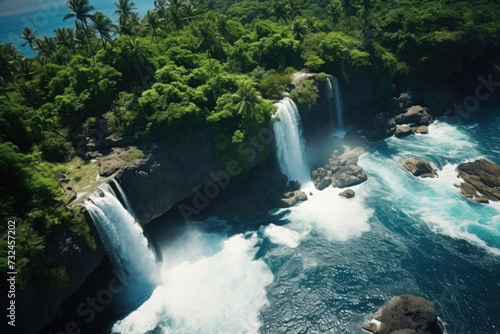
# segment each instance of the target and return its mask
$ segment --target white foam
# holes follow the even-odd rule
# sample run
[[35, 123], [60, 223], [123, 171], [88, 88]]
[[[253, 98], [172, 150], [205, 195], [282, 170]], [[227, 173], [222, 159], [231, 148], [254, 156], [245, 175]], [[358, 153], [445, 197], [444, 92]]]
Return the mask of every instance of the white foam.
[[275, 225], [271, 223], [271, 224], [265, 227], [263, 232], [264, 236], [268, 238], [272, 243], [279, 245], [283, 245], [291, 248], [295, 248], [300, 244], [301, 235], [297, 232], [293, 230], [280, 226]]
[[[112, 331], [116, 333], [143, 333], [159, 328], [165, 333], [257, 333], [261, 326], [259, 310], [268, 304], [265, 287], [272, 283], [273, 276], [266, 264], [261, 260], [253, 260], [257, 250], [255, 246], [257, 241], [255, 234], [249, 237], [237, 235], [227, 239], [219, 235], [219, 241], [211, 235], [201, 233], [207, 237], [202, 243], [213, 242], [217, 244], [222, 241], [221, 249], [210, 256], [197, 259], [191, 256], [191, 262], [186, 261], [170, 268], [166, 266], [162, 273], [162, 283], [153, 293], [150, 299], [135, 311], [114, 325]], [[193, 240], [186, 248], [188, 252], [192, 252], [201, 238]], [[176, 244], [177, 253], [181, 255], [184, 245]], [[165, 249], [165, 254], [173, 249]], [[199, 253], [203, 253], [203, 248]]]
[[[361, 236], [361, 234], [370, 230], [370, 226], [368, 222], [374, 211], [364, 206], [363, 199], [365, 195], [362, 185], [350, 188], [357, 191], [356, 197], [352, 199], [348, 199], [338, 196], [344, 189], [329, 187], [321, 191], [315, 189], [311, 182], [304, 186], [304, 190], [308, 195], [308, 200], [300, 204], [289, 209], [289, 212], [285, 218], [291, 221], [290, 227], [305, 234], [313, 228], [323, 234], [329, 241], [344, 241]], [[309, 192], [313, 193], [312, 197]]]

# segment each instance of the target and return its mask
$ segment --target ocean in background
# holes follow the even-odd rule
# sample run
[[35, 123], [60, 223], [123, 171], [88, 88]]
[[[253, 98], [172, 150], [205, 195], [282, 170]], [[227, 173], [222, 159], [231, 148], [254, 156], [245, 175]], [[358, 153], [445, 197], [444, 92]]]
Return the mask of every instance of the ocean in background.
[[[74, 27], [75, 25], [73, 18], [64, 22], [63, 17], [70, 12], [66, 0], [0, 0], [0, 43], [5, 43], [12, 42], [23, 54], [29, 56], [33, 54], [28, 46], [22, 47], [24, 41], [19, 38], [23, 25], [38, 30], [37, 37], [48, 36], [54, 36], [54, 29], [62, 27]], [[116, 8], [113, 0], [107, 0], [101, 1], [91, 0], [90, 4], [96, 8], [96, 11], [102, 11], [112, 19], [116, 23], [119, 15], [113, 15]], [[149, 10], [154, 9], [154, 0], [134, 0], [136, 10], [142, 16]]]

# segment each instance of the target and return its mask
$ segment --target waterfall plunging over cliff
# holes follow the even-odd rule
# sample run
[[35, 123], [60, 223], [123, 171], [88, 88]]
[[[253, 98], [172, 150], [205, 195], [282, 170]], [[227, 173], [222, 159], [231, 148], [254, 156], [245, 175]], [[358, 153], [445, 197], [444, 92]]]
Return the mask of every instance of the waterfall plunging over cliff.
[[[117, 182], [113, 181], [119, 193], [119, 197], [108, 183], [102, 185], [91, 195], [86, 203], [87, 208], [109, 257], [120, 279], [124, 282], [130, 279], [137, 279], [142, 282], [147, 283], [153, 283], [153, 278], [147, 273], [155, 272], [154, 268], [156, 265], [154, 253], [149, 249], [148, 241], [144, 235], [142, 229], [130, 211], [130, 204], [125, 194]], [[120, 196], [125, 204], [125, 206], [119, 201]]]
[[338, 79], [334, 76], [330, 76], [327, 82], [328, 91], [327, 91], [330, 116], [332, 124], [332, 128], [335, 134], [339, 134], [343, 137], [345, 133], [344, 127], [343, 114], [343, 108], [342, 97], [340, 91], [340, 87]]
[[282, 172], [288, 176], [289, 180], [297, 180], [303, 182], [310, 180], [308, 167], [305, 156], [305, 142], [302, 136], [302, 128], [300, 116], [296, 105], [291, 99], [286, 98], [275, 104], [278, 108], [277, 115], [280, 119], [273, 124], [274, 128], [277, 152], [278, 158]]

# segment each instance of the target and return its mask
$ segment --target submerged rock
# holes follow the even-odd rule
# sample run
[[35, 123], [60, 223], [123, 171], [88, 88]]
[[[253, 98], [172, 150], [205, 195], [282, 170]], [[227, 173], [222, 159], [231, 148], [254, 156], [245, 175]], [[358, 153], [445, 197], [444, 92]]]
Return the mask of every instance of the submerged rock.
[[362, 324], [364, 329], [373, 333], [380, 334], [442, 334], [444, 331], [443, 325], [439, 320], [435, 311], [434, 303], [426, 299], [410, 295], [402, 295], [394, 298], [373, 317], [375, 318]]
[[460, 190], [463, 195], [480, 203], [487, 203], [490, 201], [500, 201], [500, 166], [497, 165], [485, 159], [480, 159], [473, 162], [463, 163], [456, 168], [458, 175], [464, 182], [460, 184]]
[[401, 162], [403, 166], [415, 176], [418, 176], [422, 178], [431, 178], [438, 177], [437, 169], [433, 168], [429, 161], [421, 158], [409, 158], [405, 159]]
[[339, 194], [339, 196], [347, 198], [347, 199], [352, 198], [355, 196], [355, 191], [351, 189], [348, 189], [344, 191]]

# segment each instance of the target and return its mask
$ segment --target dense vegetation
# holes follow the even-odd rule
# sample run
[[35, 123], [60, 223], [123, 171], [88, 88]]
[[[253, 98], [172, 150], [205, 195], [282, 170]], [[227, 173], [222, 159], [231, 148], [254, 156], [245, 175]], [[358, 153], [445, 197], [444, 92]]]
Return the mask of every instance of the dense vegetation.
[[[24, 27], [20, 36], [32, 50], [34, 58], [23, 57], [11, 44], [0, 44], [0, 194], [0, 215], [17, 220], [17, 265], [24, 285], [34, 273], [46, 282], [54, 274], [61, 282], [66, 280], [60, 266], [51, 266], [43, 255], [46, 241], [55, 226], [65, 225], [92, 244], [83, 217], [69, 209], [63, 200], [59, 180], [64, 171], [52, 163], [69, 159], [76, 154], [74, 147], [106, 113], [111, 130], [118, 135], [153, 134], [175, 141], [198, 129], [209, 130], [222, 157], [231, 153], [235, 146], [270, 121], [275, 108], [270, 100], [279, 99], [293, 72], [305, 68], [335, 75], [348, 84], [351, 77], [361, 71], [371, 71], [381, 87], [398, 75], [444, 78], [461, 69], [464, 64], [486, 54], [496, 47], [500, 29], [500, 6], [497, 1], [408, 0], [251, 0], [239, 1], [207, 0], [156, 0], [154, 9], [141, 18], [131, 0], [116, 2], [117, 24], [85, 0], [69, 0], [67, 20], [75, 20], [75, 29], [61, 28], [54, 31], [54, 36], [40, 36], [30, 27]], [[313, 84], [307, 81], [302, 95], [292, 92], [300, 104], [310, 107], [318, 93]], [[1, 270], [6, 271], [6, 224], [1, 227], [2, 239]]]

